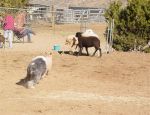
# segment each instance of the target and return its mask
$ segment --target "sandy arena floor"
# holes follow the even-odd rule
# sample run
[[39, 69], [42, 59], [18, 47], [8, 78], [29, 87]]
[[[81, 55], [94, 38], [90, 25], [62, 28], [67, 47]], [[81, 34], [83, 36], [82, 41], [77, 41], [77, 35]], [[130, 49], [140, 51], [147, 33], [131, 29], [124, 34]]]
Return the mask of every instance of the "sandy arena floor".
[[[130, 52], [126, 53], [120, 52], [114, 52], [110, 54], [103, 54], [102, 58], [86, 56], [80, 56], [78, 57], [70, 55], [65, 54], [61, 55], [53, 51], [53, 66], [52, 70], [47, 77], [40, 81], [40, 82], [35, 89], [27, 89], [23, 87], [15, 84], [26, 75], [26, 68], [31, 59], [35, 56], [44, 54], [45, 51], [50, 51], [55, 43], [60, 44], [63, 50], [67, 50], [67, 48], [64, 44], [65, 39], [67, 35], [76, 33], [80, 29], [79, 25], [60, 25], [55, 27], [55, 32], [52, 32], [50, 27], [35, 26], [33, 29], [37, 35], [32, 37], [33, 43], [14, 43], [13, 49], [0, 49], [0, 115], [150, 115], [150, 54]], [[100, 37], [103, 45], [104, 41], [103, 33], [105, 28], [104, 24], [89, 25], [93, 30], [97, 32]]]

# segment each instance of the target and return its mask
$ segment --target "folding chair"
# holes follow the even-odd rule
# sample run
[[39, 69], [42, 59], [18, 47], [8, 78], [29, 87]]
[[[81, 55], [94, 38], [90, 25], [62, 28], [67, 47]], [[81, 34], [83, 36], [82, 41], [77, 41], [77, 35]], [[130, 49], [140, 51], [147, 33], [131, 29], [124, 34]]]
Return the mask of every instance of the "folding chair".
[[2, 46], [0, 48], [5, 48], [5, 39], [3, 35], [2, 36], [0, 32], [0, 41]]
[[[14, 33], [13, 42], [20, 42], [24, 43], [24, 38], [25, 36], [21, 33], [18, 31], [14, 30], [13, 33]], [[16, 37], [16, 41], [15, 39]]]

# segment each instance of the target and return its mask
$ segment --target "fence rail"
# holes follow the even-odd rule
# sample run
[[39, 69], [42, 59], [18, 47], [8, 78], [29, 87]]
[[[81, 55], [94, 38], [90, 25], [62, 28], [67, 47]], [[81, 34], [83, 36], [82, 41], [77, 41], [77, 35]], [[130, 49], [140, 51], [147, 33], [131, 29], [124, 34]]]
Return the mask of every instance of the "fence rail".
[[91, 9], [77, 10], [69, 9], [58, 11], [57, 10], [53, 12], [50, 9], [50, 7], [27, 7], [23, 9], [19, 8], [12, 8], [0, 7], [0, 14], [6, 12], [4, 11], [9, 10], [13, 12], [14, 13], [18, 12], [19, 11], [26, 11], [27, 13], [27, 23], [30, 23], [35, 22], [41, 20], [45, 21], [49, 23], [53, 22], [52, 21], [52, 17], [53, 15], [55, 16], [54, 20], [55, 18], [55, 23], [82, 23], [80, 22], [85, 21], [89, 23], [94, 22], [104, 22], [105, 20], [104, 15], [103, 17], [104, 11], [105, 10], [99, 9]]

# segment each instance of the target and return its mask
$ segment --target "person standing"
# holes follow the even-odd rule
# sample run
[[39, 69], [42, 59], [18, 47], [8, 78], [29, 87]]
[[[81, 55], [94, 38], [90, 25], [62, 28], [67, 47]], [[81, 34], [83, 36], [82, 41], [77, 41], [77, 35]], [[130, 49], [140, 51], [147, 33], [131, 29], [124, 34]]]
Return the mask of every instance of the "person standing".
[[12, 15], [10, 14], [12, 13], [7, 13], [5, 17], [4, 16], [3, 24], [4, 34], [5, 40], [8, 39], [9, 43], [9, 48], [12, 48], [13, 32], [14, 26], [14, 19]]

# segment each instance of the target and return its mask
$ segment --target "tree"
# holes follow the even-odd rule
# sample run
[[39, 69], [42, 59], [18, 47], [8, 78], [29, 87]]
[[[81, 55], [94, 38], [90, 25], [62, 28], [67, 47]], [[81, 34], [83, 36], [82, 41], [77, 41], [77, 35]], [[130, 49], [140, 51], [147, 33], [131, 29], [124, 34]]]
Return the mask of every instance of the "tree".
[[111, 3], [109, 7], [106, 11], [106, 16], [110, 18], [114, 18], [115, 20], [115, 30], [114, 30], [117, 34], [114, 39], [114, 48], [118, 50], [128, 51], [129, 50], [134, 48], [135, 46], [138, 47], [142, 45], [145, 45], [150, 38], [150, 6], [149, 8], [150, 1], [148, 0], [128, 0], [128, 3], [126, 7], [124, 7], [120, 6], [119, 2], [115, 2]]
[[29, 1], [30, 0], [1, 0], [0, 2], [0, 6], [3, 7], [15, 7], [20, 8], [26, 5]]
[[110, 5], [108, 9], [106, 10], [105, 15], [106, 18], [109, 23], [112, 19], [116, 19], [114, 20], [115, 22], [113, 23], [118, 24], [119, 23], [118, 20], [119, 20], [119, 16], [121, 9], [122, 3], [120, 1], [117, 1], [110, 3]]

